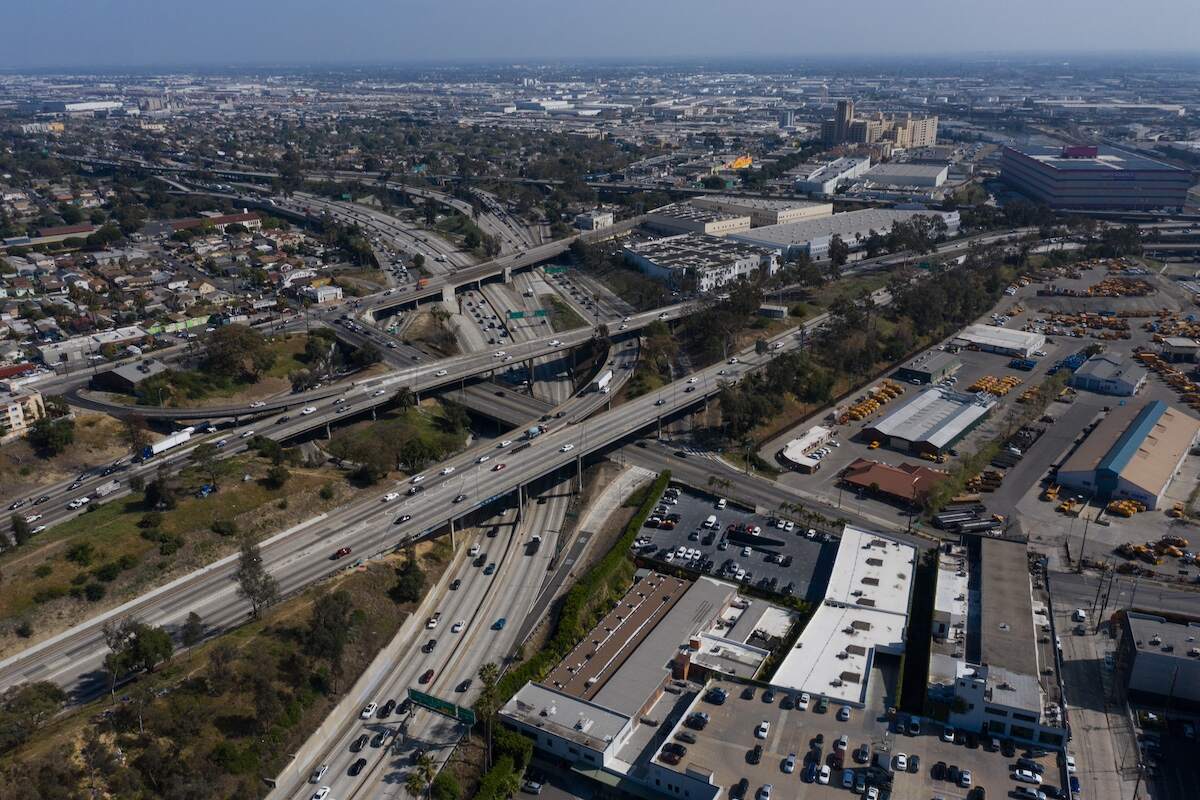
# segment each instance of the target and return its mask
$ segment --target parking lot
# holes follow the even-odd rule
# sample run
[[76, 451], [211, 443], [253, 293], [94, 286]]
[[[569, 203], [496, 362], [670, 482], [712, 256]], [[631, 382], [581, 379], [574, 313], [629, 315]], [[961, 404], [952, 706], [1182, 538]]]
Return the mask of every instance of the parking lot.
[[[699, 730], [684, 724], [671, 737], [688, 750], [674, 769], [685, 770], [689, 763], [701, 764], [713, 771], [713, 780], [737, 800], [739, 782], [746, 779], [746, 800], [754, 800], [762, 785], [773, 785], [772, 797], [836, 797], [852, 792], [854, 782], [862, 775], [862, 785], [879, 785], [882, 796], [908, 800], [975, 797], [970, 791], [983, 786], [988, 797], [1007, 797], [1019, 784], [1011, 777], [1012, 767], [1026, 752], [1014, 747], [1011, 757], [999, 751], [989, 751], [985, 741], [972, 748], [959, 734], [957, 742], [943, 741], [941, 727], [926, 722], [915, 736], [907, 733], [907, 726], [889, 721], [887, 710], [895, 701], [896, 662], [885, 658], [875, 663], [869, 684], [867, 703], [864, 709], [849, 709], [849, 719], [838, 719], [839, 705], [832, 704], [822, 713], [814, 697], [801, 709], [798, 695], [728, 682], [710, 683], [728, 693], [724, 703], [716, 704], [705, 694], [692, 708], [709, 714], [709, 723]], [[970, 771], [970, 786], [932, 776], [939, 761], [943, 767]], [[1057, 785], [1059, 770], [1053, 755], [1039, 755], [1035, 760], [1042, 767], [1047, 785]], [[763, 721], [770, 723], [764, 738], [758, 738], [755, 731]], [[828, 785], [821, 785], [821, 765], [828, 767]], [[897, 757], [903, 753], [906, 771], [896, 771]], [[785, 772], [788, 756], [794, 755], [794, 772]], [[837, 741], [846, 736], [844, 754]], [[844, 770], [851, 770], [849, 789]], [[761, 745], [761, 754], [753, 754], [756, 745]], [[881, 767], [888, 764], [890, 777]]]
[[[731, 580], [737, 580], [738, 570], [744, 571], [739, 582], [782, 594], [817, 602], [823, 597], [829, 573], [836, 555], [837, 541], [835, 535], [788, 522], [783, 529], [778, 527], [779, 520], [763, 516], [729, 503], [718, 509], [718, 499], [677, 486], [668, 489], [653, 518], [661, 518], [666, 525], [675, 517], [673, 528], [651, 527], [656, 524], [649, 520], [641, 535], [648, 543], [641, 551], [643, 555], [677, 566], [682, 566]], [[716, 527], [705, 526], [709, 517], [716, 517]], [[744, 532], [747, 528], [760, 528], [758, 535]], [[672, 490], [678, 491], [678, 497], [670, 497]]]

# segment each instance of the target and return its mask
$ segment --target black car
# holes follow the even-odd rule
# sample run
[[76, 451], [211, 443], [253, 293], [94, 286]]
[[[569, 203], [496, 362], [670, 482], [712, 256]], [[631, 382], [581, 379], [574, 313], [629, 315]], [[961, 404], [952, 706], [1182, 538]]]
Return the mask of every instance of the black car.
[[395, 519], [393, 524], [397, 525], [402, 524], [412, 519], [411, 515], [405, 514]]
[[762, 696], [762, 702], [767, 703], [773, 703], [775, 696], [773, 689], [767, 688], [764, 692]]
[[390, 698], [379, 710], [378, 717], [382, 719], [389, 717], [393, 712], [396, 706], [396, 702]]
[[459, 494], [453, 499], [453, 503], [457, 504], [462, 502], [467, 499], [467, 495], [463, 494]]
[[747, 700], [752, 700], [755, 695], [755, 691], [753, 686], [746, 686], [743, 690], [741, 694], [741, 698]]
[[371, 746], [375, 748], [381, 747], [386, 741], [390, 734], [390, 730], [386, 729], [376, 733], [374, 737], [371, 740]]
[[960, 772], [959, 768], [955, 765], [949, 765], [946, 769], [946, 780], [952, 783], [957, 784]]
[[410, 711], [412, 704], [412, 699], [406, 697], [400, 704], [398, 708], [398, 713], [403, 714], [407, 713]]
[[933, 766], [931, 770], [931, 777], [935, 780], [944, 780], [946, 776], [947, 766], [944, 761], [938, 761]]
[[26, 501], [22, 499], [18, 499], [9, 505], [8, 510], [12, 511], [17, 509], [24, 505]]
[[437, 643], [437, 639], [432, 638], [427, 641], [427, 643], [421, 647], [423, 653], [428, 654], [432, 652], [435, 648]]
[[49, 501], [51, 497], [48, 495], [42, 495], [34, 501], [33, 505], [39, 505]]
[[1005, 739], [1001, 741], [1001, 751], [1003, 756], [1007, 758], [1011, 758], [1015, 756], [1016, 751], [1015, 744], [1012, 740]]
[[695, 735], [689, 731], [680, 731], [675, 736], [675, 738], [688, 744], [695, 744], [697, 740]]
[[286, 415], [283, 415], [276, 420], [275, 424], [277, 425], [285, 423], [290, 420], [290, 416]]
[[450, 590], [456, 590], [461, 587], [462, 580], [456, 578], [451, 582], [449, 586]]
[[908, 772], [915, 774], [919, 772], [920, 760], [919, 756], [915, 754], [910, 754], [907, 762]]
[[367, 762], [365, 758], [359, 758], [351, 765], [348, 771], [349, 775], [356, 776], [360, 774]]
[[749, 782], [744, 776], [733, 786], [729, 790], [729, 797], [733, 800], [744, 800], [747, 790], [748, 792]]
[[763, 749], [762, 744], [756, 744], [747, 754], [747, 761], [751, 764], [756, 764], [760, 763], [762, 757]]
[[363, 734], [358, 737], [355, 740], [351, 745], [350, 749], [355, 752], [361, 751], [366, 745], [369, 740], [368, 734]]
[[973, 749], [977, 749], [980, 743], [977, 735], [973, 733], [966, 733], [966, 747]]
[[464, 692], [468, 691], [474, 681], [470, 678], [466, 678], [457, 685], [456, 690], [458, 692]]
[[780, 708], [786, 710], [794, 709], [795, 705], [795, 699], [790, 693], [784, 693], [780, 704]]

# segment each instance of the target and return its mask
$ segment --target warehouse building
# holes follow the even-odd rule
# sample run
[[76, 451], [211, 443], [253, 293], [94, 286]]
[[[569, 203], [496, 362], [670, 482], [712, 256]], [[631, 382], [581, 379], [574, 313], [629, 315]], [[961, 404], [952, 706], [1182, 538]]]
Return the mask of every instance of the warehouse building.
[[974, 394], [957, 392], [946, 388], [936, 387], [922, 392], [906, 404], [875, 424], [864, 429], [863, 437], [901, 451], [939, 455], [950, 449], [972, 430], [985, 420], [998, 400], [987, 393]]
[[925, 210], [866, 209], [798, 222], [763, 227], [731, 235], [732, 239], [750, 244], [779, 250], [786, 259], [803, 252], [815, 260], [828, 257], [829, 243], [837, 235], [852, 251], [861, 249], [872, 232], [883, 234], [889, 231], [896, 222], [906, 223], [917, 217], [939, 218], [946, 223], [948, 237], [957, 232], [959, 224], [959, 212], [942, 212]]
[[862, 180], [878, 185], [906, 187], [940, 187], [948, 178], [949, 164], [909, 163], [903, 162], [882, 164], [873, 167], [862, 176]]
[[147, 331], [139, 326], [133, 325], [74, 337], [57, 342], [41, 343], [37, 345], [37, 351], [44, 364], [51, 367], [62, 364], [78, 365], [93, 357], [97, 356], [106, 345], [117, 347], [140, 343], [148, 337]]
[[665, 282], [675, 289], [686, 291], [709, 292], [732, 281], [759, 273], [772, 276], [779, 267], [779, 255], [774, 251], [712, 236], [691, 233], [660, 239], [631, 243], [623, 248], [625, 259], [651, 277]]
[[881, 655], [898, 657], [903, 654], [911, 599], [916, 551], [914, 547], [882, 534], [845, 525], [824, 599], [813, 614], [796, 644], [780, 665], [770, 683], [776, 687], [825, 697], [834, 702], [861, 707], [866, 703], [869, 678], [876, 659]]
[[164, 363], [156, 359], [147, 358], [137, 362], [126, 364], [95, 374], [90, 380], [91, 389], [116, 393], [133, 394], [141, 383], [149, 378], [170, 370]]
[[1071, 377], [1068, 384], [1074, 388], [1113, 396], [1132, 396], [1140, 389], [1147, 379], [1147, 373], [1145, 369], [1128, 357], [1110, 354], [1098, 354], [1088, 359]]
[[750, 215], [752, 227], [782, 224], [804, 220], [831, 216], [833, 212], [832, 203], [822, 203], [793, 200], [741, 197], [725, 195], [712, 195], [692, 198], [689, 203], [695, 207], [710, 209], [737, 216]]
[[750, 230], [751, 220], [749, 214], [732, 214], [708, 208], [702, 208], [686, 203], [673, 203], [651, 211], [645, 217], [644, 224], [647, 228], [668, 234], [699, 233], [715, 236], [721, 236]]
[[975, 324], [967, 327], [954, 338], [952, 345], [988, 352], [993, 352], [1020, 358], [1029, 358], [1044, 349], [1047, 337], [1040, 333], [1010, 329], [991, 325]]
[[1001, 160], [1001, 179], [1029, 197], [1055, 208], [1088, 209], [1181, 209], [1184, 205], [1193, 180], [1189, 172], [1139, 154], [1111, 147], [1085, 146], [1050, 147], [1040, 146], [1009, 147], [1003, 149]]
[[1144, 503], [1150, 510], [1160, 505], [1168, 487], [1200, 434], [1200, 422], [1160, 401], [1152, 401], [1142, 404], [1127, 404], [1113, 409], [1058, 469], [1057, 480], [1060, 485], [1103, 499], [1130, 499]]
[[1164, 338], [1160, 345], [1161, 356], [1164, 360], [1172, 363], [1187, 362], [1191, 363], [1197, 361], [1197, 355], [1200, 350], [1200, 343], [1189, 337], [1173, 336]]
[[1022, 542], [984, 537], [970, 537], [961, 545], [946, 544], [939, 549], [927, 696], [930, 702], [946, 709], [949, 724], [961, 730], [988, 736], [1004, 737], [1049, 748], [1061, 748], [1065, 743], [1065, 712], [1054, 670], [1053, 637], [1040, 635], [1039, 630], [1051, 631], [1046, 602], [1034, 603], [1026, 545]]
[[1125, 677], [1130, 696], [1136, 700], [1157, 704], [1167, 703], [1173, 708], [1200, 709], [1200, 619], [1180, 617], [1169, 617], [1138, 610], [1132, 610], [1123, 615], [1116, 657], [1116, 670]]
[[502, 723], [530, 738], [542, 759], [624, 795], [686, 797], [692, 800], [714, 800], [721, 789], [704, 774], [684, 774], [653, 759], [661, 744], [664, 720], [678, 720], [695, 700], [697, 689], [712, 676], [755, 677], [770, 652], [748, 641], [763, 639], [781, 643], [797, 617], [793, 612], [750, 598], [739, 597], [734, 586], [703, 577], [693, 582], [650, 572], [641, 574], [623, 598], [541, 682], [528, 682], [499, 710]]
[[921, 356], [900, 367], [895, 374], [896, 379], [915, 384], [930, 384], [937, 383], [954, 374], [962, 367], [962, 362], [950, 352], [938, 351], [928, 355]]
[[895, 466], [867, 459], [857, 458], [847, 466], [841, 476], [841, 482], [847, 488], [905, 506], [920, 506], [936, 485], [949, 477], [949, 473], [929, 467], [905, 463]]
[[828, 163], [813, 165], [807, 169], [800, 171], [795, 180], [794, 188], [797, 192], [818, 195], [833, 195], [840, 184], [858, 178], [870, 169], [871, 163], [869, 158], [856, 158], [844, 157]]

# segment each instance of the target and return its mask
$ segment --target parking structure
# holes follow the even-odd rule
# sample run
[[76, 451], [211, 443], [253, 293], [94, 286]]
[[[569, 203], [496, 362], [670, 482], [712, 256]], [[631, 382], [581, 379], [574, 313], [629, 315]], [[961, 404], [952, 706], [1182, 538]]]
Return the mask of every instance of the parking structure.
[[667, 489], [639, 537], [636, 547], [641, 556], [670, 565], [708, 574], [782, 595], [814, 601], [822, 597], [837, 549], [838, 538], [831, 533], [802, 525], [793, 520], [761, 515], [730, 502], [673, 484]]

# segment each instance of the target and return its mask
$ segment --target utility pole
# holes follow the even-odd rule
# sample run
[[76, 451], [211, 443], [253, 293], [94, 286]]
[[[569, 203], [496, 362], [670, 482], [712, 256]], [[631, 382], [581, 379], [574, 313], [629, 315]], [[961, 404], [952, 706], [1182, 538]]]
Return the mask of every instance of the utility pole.
[[1081, 574], [1083, 567], [1084, 552], [1086, 544], [1088, 529], [1091, 517], [1085, 517], [1085, 527], [1082, 535], [1082, 539], [1080, 547], [1080, 551], [1077, 560], [1076, 572]]

